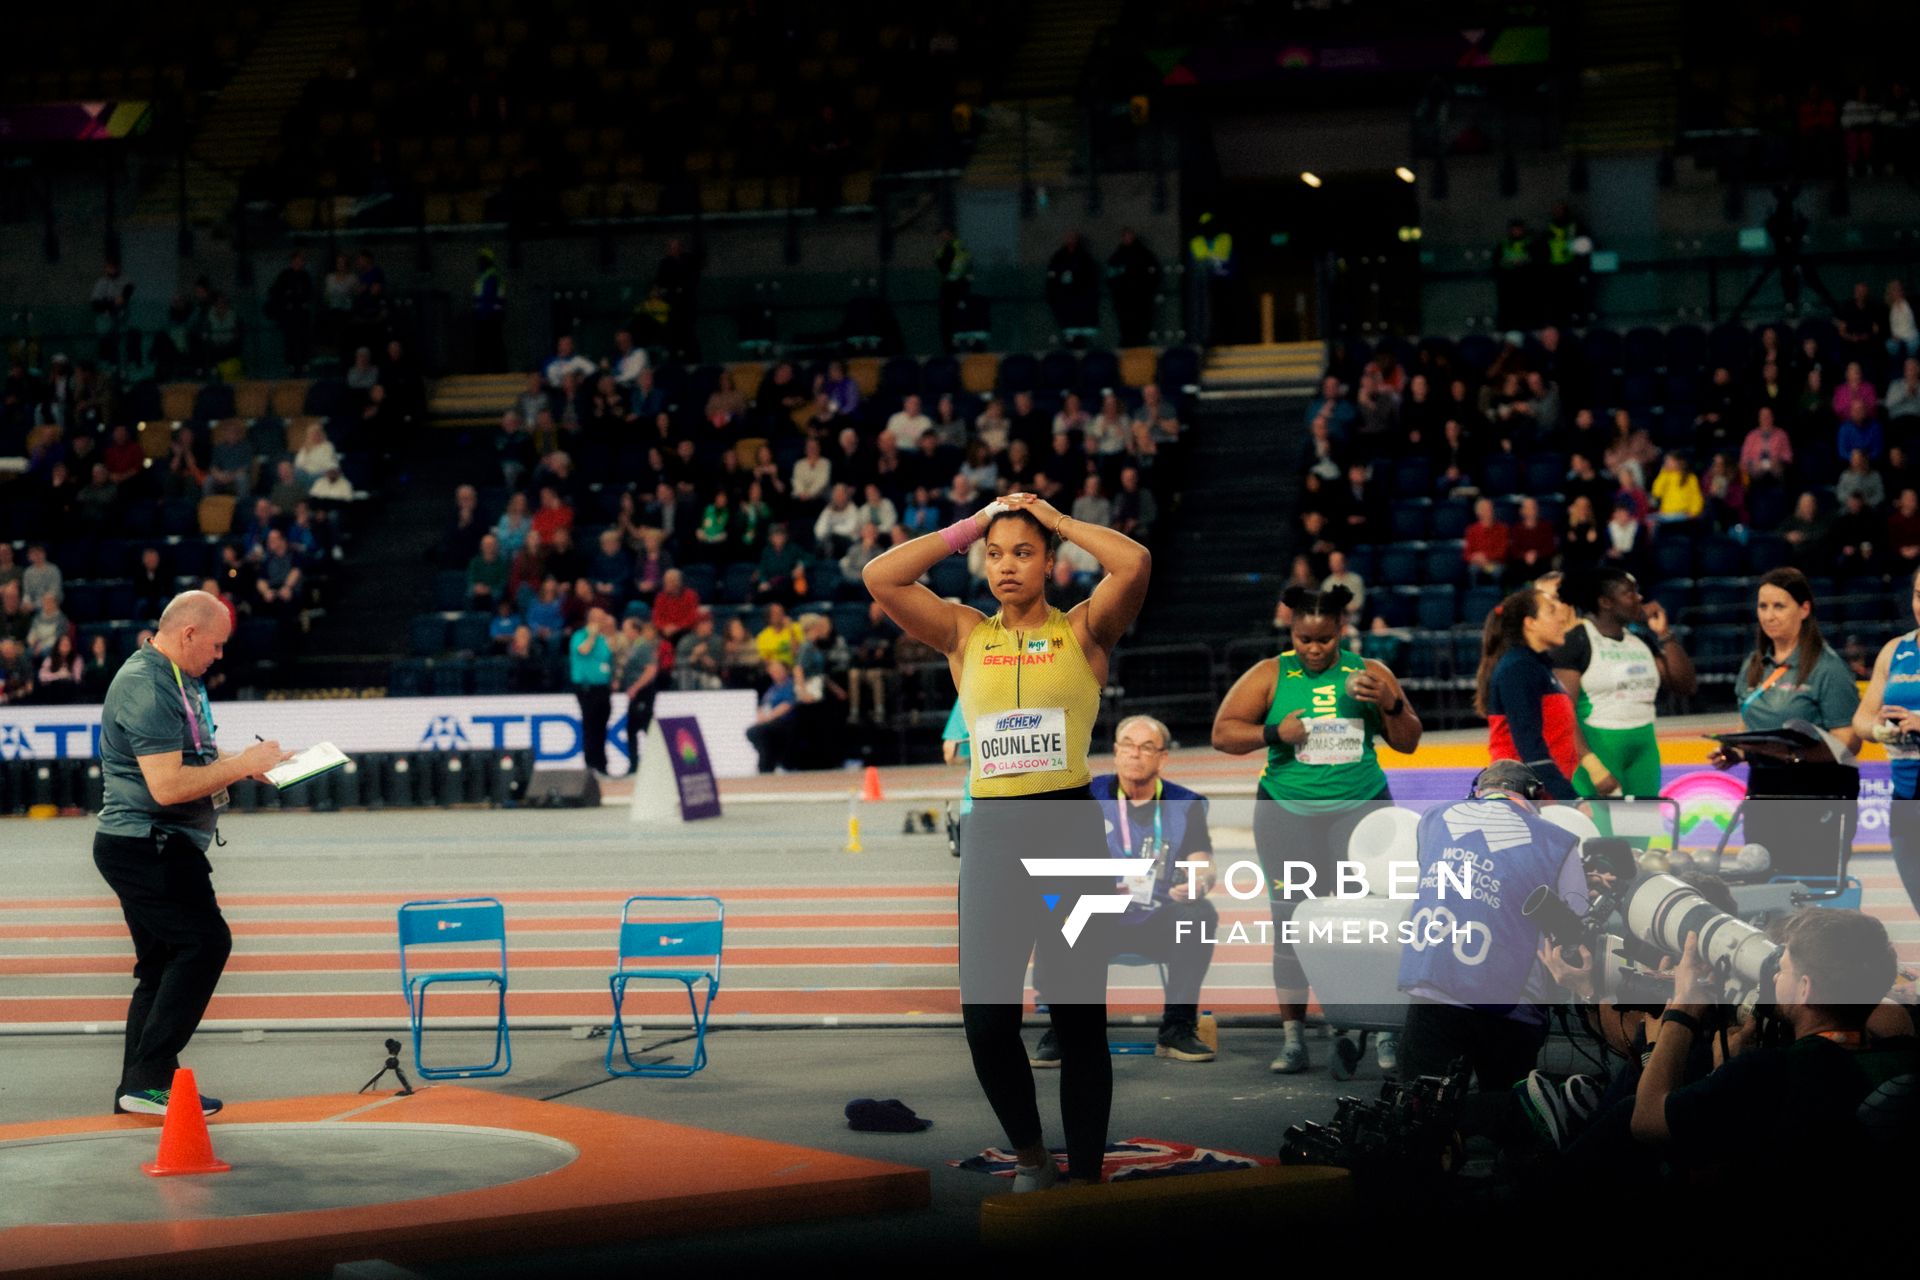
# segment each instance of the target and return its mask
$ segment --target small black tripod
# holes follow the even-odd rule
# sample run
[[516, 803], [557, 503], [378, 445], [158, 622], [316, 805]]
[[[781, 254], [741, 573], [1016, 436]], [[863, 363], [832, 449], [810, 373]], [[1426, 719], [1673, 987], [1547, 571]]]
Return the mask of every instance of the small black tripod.
[[400, 1066], [398, 1056], [402, 1046], [398, 1040], [390, 1038], [384, 1042], [387, 1054], [383, 1067], [357, 1092], [364, 1093], [374, 1088], [389, 1071], [393, 1072], [401, 1087], [395, 1096], [410, 1096], [415, 1092]]

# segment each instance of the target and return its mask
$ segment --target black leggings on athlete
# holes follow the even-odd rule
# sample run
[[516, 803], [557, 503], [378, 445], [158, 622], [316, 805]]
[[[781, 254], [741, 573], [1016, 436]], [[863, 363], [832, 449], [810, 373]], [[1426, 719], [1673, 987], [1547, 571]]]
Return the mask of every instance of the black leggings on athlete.
[[1032, 876], [1022, 858], [1109, 858], [1100, 809], [1085, 788], [1026, 797], [977, 799], [962, 829], [959, 887], [960, 963], [963, 1020], [975, 1074], [1012, 1147], [1028, 1146], [1042, 1139], [1034, 1077], [1021, 1036], [1028, 960], [1038, 948], [1048, 979], [1051, 1020], [1061, 1052], [1060, 1093], [1070, 1177], [1080, 1181], [1099, 1181], [1106, 1146], [1112, 1094], [1112, 1074], [1106, 1034], [1104, 916], [1094, 916], [1070, 948], [1062, 930], [1081, 894], [1111, 891], [1111, 881]]

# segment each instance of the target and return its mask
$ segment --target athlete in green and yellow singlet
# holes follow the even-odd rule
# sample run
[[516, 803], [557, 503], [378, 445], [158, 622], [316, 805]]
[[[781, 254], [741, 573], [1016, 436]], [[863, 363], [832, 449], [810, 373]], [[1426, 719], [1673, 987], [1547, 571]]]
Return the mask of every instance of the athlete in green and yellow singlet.
[[[1271, 1064], [1273, 1071], [1292, 1074], [1308, 1068], [1303, 1030], [1309, 985], [1295, 953], [1281, 936], [1301, 897], [1281, 895], [1275, 888], [1285, 860], [1311, 862], [1317, 887], [1332, 884], [1353, 828], [1366, 813], [1391, 802], [1386, 776], [1375, 755], [1376, 737], [1403, 754], [1416, 750], [1423, 729], [1396, 677], [1384, 664], [1340, 650], [1339, 643], [1350, 595], [1344, 588], [1318, 593], [1295, 587], [1283, 600], [1293, 613], [1292, 648], [1247, 670], [1228, 694], [1216, 716], [1212, 745], [1235, 756], [1266, 748], [1268, 756], [1255, 805], [1254, 840], [1267, 875], [1273, 930], [1273, 970], [1285, 1031], [1282, 1054]], [[1357, 1043], [1336, 1044], [1335, 1075], [1345, 1079], [1357, 1057]], [[1383, 1069], [1392, 1070], [1393, 1042], [1384, 1036], [1379, 1043]]]

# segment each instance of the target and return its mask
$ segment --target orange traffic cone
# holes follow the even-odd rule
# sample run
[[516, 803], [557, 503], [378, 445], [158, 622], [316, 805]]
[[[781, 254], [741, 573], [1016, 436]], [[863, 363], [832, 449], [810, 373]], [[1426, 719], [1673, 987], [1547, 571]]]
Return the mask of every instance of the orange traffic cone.
[[878, 768], [870, 765], [865, 770], [861, 799], [865, 802], [881, 802], [884, 798]]
[[176, 1068], [156, 1161], [142, 1164], [143, 1172], [153, 1176], [162, 1176], [227, 1172], [232, 1167], [214, 1157], [207, 1123], [201, 1107], [193, 1072], [187, 1068]]

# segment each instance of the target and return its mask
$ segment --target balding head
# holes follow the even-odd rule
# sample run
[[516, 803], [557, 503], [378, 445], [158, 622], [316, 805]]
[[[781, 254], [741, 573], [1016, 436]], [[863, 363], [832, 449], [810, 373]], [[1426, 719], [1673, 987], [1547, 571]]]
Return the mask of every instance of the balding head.
[[226, 607], [218, 598], [202, 590], [191, 590], [179, 594], [166, 606], [160, 618], [158, 634], [162, 636], [177, 635], [188, 627], [211, 628], [216, 622], [225, 623], [228, 619]]
[[195, 589], [177, 595], [162, 612], [158, 631], [153, 638], [154, 646], [189, 675], [199, 679], [223, 653], [223, 647], [231, 635], [232, 619], [226, 605], [216, 595]]

